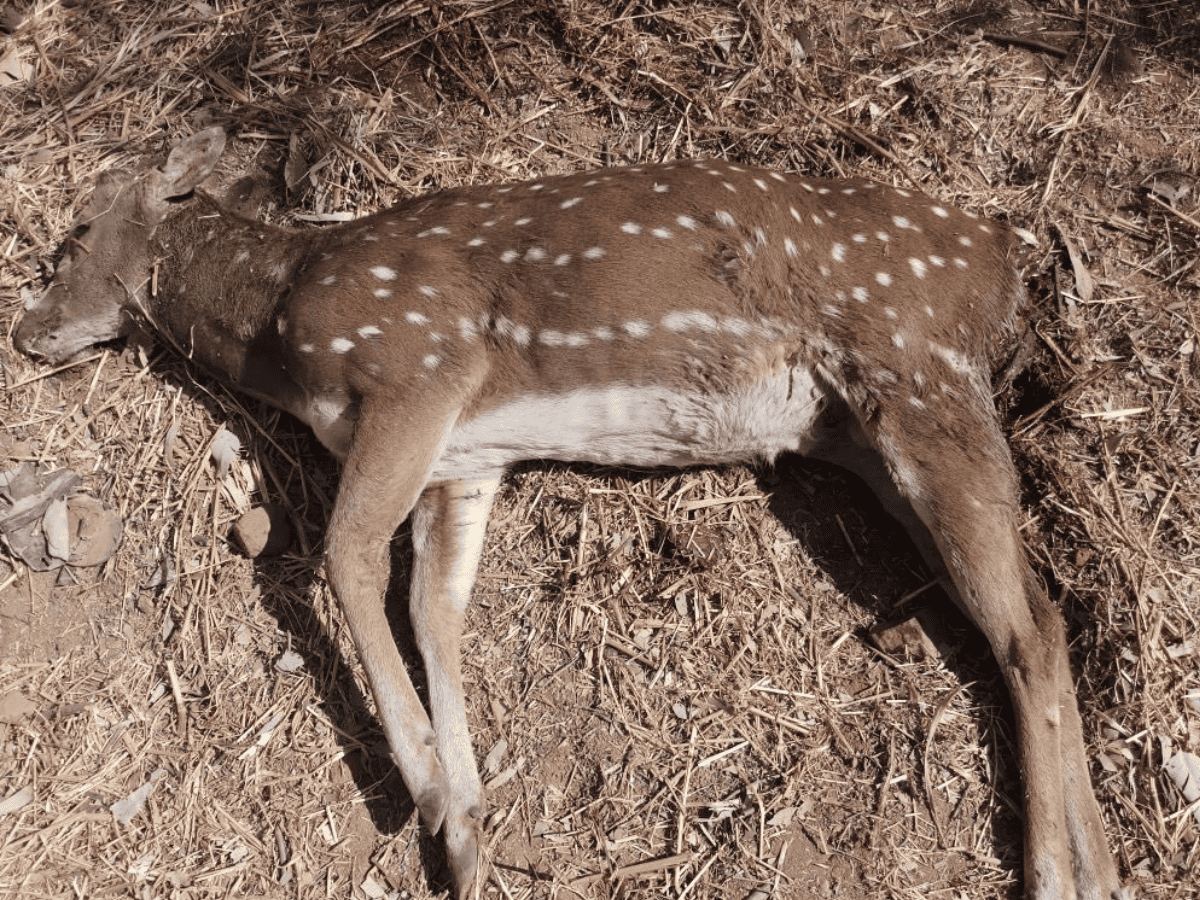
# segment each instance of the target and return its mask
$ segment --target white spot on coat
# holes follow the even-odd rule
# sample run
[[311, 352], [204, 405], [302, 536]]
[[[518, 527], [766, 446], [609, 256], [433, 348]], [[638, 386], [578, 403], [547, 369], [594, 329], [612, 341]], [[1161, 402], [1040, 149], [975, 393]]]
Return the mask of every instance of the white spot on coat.
[[724, 317], [720, 319], [719, 325], [721, 330], [739, 337], [747, 337], [753, 330], [753, 326], [747, 321], [738, 317]]
[[934, 354], [940, 357], [952, 370], [961, 375], [971, 375], [972, 368], [967, 358], [960, 352], [931, 341], [929, 345]]
[[695, 328], [706, 332], [715, 332], [717, 328], [717, 323], [714, 317], [706, 312], [698, 311], [671, 312], [663, 317], [661, 325], [669, 331], [676, 333]]
[[343, 337], [335, 337], [330, 343], [330, 350], [334, 353], [339, 354], [343, 354], [354, 348], [354, 343]]
[[370, 268], [370, 273], [377, 279], [383, 281], [390, 281], [394, 280], [399, 276], [395, 269], [385, 266], [375, 266]]
[[650, 334], [651, 328], [649, 324], [640, 320], [634, 320], [624, 323], [622, 327], [624, 331], [632, 337], [637, 338], [644, 338]]

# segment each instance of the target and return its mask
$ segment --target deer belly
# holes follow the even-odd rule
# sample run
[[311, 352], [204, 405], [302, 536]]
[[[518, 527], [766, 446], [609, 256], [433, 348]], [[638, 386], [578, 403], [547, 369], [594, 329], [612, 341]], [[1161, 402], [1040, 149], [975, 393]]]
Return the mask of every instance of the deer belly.
[[555, 394], [531, 394], [505, 403], [455, 427], [430, 480], [465, 478], [493, 472], [520, 460], [549, 459], [635, 467], [681, 466], [772, 459], [782, 451], [805, 451], [814, 422], [822, 409], [824, 393], [806, 368], [783, 369], [760, 380], [718, 394], [697, 389], [685, 391], [658, 386], [614, 384]]

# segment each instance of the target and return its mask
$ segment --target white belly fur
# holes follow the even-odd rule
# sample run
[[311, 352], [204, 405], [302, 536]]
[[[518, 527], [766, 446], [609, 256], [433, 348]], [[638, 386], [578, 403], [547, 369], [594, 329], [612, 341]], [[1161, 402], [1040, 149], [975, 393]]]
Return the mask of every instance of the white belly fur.
[[821, 410], [823, 394], [807, 368], [784, 369], [754, 384], [723, 394], [672, 391], [658, 386], [613, 385], [558, 394], [531, 395], [493, 409], [454, 428], [442, 457], [431, 474], [431, 481], [477, 477], [523, 460], [548, 459], [640, 467], [679, 466], [728, 463], [758, 459], [772, 460], [783, 451], [804, 451], [810, 442], [811, 428]]

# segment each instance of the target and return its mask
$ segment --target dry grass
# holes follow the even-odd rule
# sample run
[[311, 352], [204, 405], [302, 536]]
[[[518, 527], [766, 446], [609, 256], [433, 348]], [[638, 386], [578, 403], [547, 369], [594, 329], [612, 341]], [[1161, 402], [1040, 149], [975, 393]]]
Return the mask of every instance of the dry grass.
[[[410, 192], [637, 160], [712, 155], [821, 174], [870, 174], [1015, 223], [1039, 235], [1030, 365], [1002, 395], [1026, 490], [1027, 536], [1040, 571], [1067, 614], [1098, 792], [1119, 863], [1146, 898], [1197, 898], [1198, 819], [1161, 770], [1179, 748], [1200, 754], [1200, 270], [1200, 48], [1197, 3], [805, 2], [511, 3], [37, 2], [5, 21], [28, 78], [0, 88], [0, 328], [12, 329], [24, 293], [42, 288], [87, 179], [213, 122], [228, 126], [237, 157], [225, 174], [260, 171], [273, 218], [375, 210]], [[947, 612], [897, 531], [840, 475], [787, 460], [776, 470], [647, 474], [525, 465], [507, 482], [494, 519], [465, 645], [472, 723], [492, 806], [487, 897], [1013, 897], [1020, 877], [1019, 789], [1003, 688], [981, 638]], [[0, 801], [24, 789], [32, 802], [0, 816], [0, 894], [15, 897], [429, 897], [447, 884], [439, 843], [423, 834], [387, 756], [348, 640], [320, 573], [321, 534], [337, 484], [334, 463], [292, 422], [229, 395], [152, 342], [51, 373], [0, 347], [0, 470], [27, 459], [75, 469], [126, 517], [126, 544], [104, 568], [46, 577], [0, 561]], [[293, 556], [252, 564], [227, 545], [228, 524], [254, 499], [286, 502], [301, 531]], [[865, 629], [915, 612], [942, 622], [951, 651], [945, 664], [898, 662], [870, 649]], [[207, 449], [222, 425], [241, 437], [245, 457], [219, 482]], [[127, 825], [116, 822], [111, 805], [150, 783], [149, 800]], [[399, 540], [393, 605], [402, 642], [406, 545]], [[304, 665], [285, 673], [275, 663], [291, 648]]]

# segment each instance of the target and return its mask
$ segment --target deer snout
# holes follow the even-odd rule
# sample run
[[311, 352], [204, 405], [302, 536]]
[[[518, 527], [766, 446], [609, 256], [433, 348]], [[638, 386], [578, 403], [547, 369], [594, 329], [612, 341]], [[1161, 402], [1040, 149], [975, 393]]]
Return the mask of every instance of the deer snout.
[[54, 365], [66, 362], [96, 344], [126, 335], [132, 324], [120, 309], [94, 311], [82, 314], [69, 308], [69, 298], [59, 284], [52, 284], [41, 296], [27, 300], [23, 314], [13, 334], [13, 345], [22, 353]]
[[54, 355], [53, 348], [58, 342], [58, 336], [62, 321], [62, 310], [52, 307], [47, 308], [31, 297], [26, 301], [24, 311], [13, 335], [14, 346], [21, 352], [35, 358], [48, 359]]

